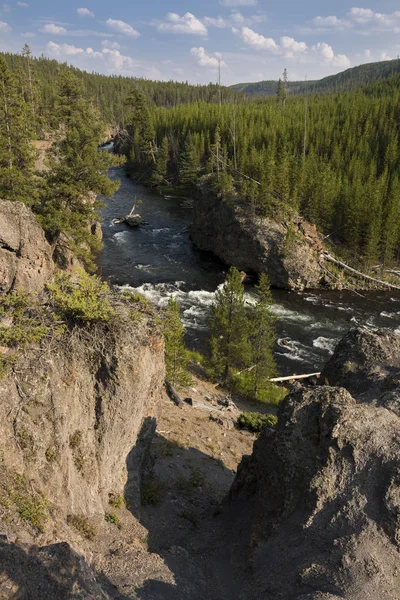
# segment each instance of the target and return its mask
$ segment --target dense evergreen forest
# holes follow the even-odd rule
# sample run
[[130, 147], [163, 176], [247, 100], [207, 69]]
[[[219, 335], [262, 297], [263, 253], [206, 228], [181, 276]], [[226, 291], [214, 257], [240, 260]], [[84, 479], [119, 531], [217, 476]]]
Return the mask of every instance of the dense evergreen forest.
[[[197, 86], [88, 74], [47, 59], [32, 59], [26, 48], [22, 56], [6, 55], [2, 67], [4, 97], [2, 121], [0, 126], [3, 143], [2, 174], [13, 173], [14, 180], [4, 178], [0, 189], [3, 199], [13, 195], [35, 206], [51, 233], [62, 229], [62, 201], [57, 214], [50, 200], [60, 177], [69, 182], [59, 163], [62, 152], [69, 160], [70, 174], [74, 169], [74, 160], [80, 161], [86, 147], [87, 172], [67, 202], [79, 224], [80, 235], [84, 237], [85, 205], [78, 202], [91, 190], [100, 193], [107, 191], [105, 181], [94, 176], [104, 174], [109, 161], [98, 162], [94, 150], [102, 135], [101, 122], [126, 126], [127, 133], [119, 138], [117, 148], [127, 159], [127, 166], [132, 176], [159, 188], [179, 188], [183, 195], [194, 195], [199, 180], [207, 184], [209, 190], [240, 206], [249, 213], [287, 220], [299, 214], [316, 224], [344, 256], [368, 268], [378, 261], [388, 265], [400, 259], [399, 102], [400, 74], [354, 91], [292, 98], [281, 84], [276, 96], [252, 101], [212, 85]], [[33, 157], [27, 141], [59, 129], [71, 131], [72, 156], [67, 144], [58, 144], [51, 167], [54, 177], [47, 176], [45, 186], [38, 186], [32, 165]], [[12, 155], [7, 126], [8, 115], [18, 151]], [[69, 232], [75, 231], [74, 220], [63, 218]], [[14, 116], [7, 113], [7, 94], [14, 109]], [[70, 116], [63, 105], [74, 107]], [[93, 125], [89, 127], [88, 114]]]
[[341, 253], [367, 266], [381, 259], [386, 265], [399, 258], [400, 225], [399, 138], [400, 107], [399, 102], [400, 75], [355, 92], [300, 98], [287, 97], [283, 88], [280, 96], [251, 103], [209, 104], [198, 102], [173, 107], [169, 109], [151, 108], [146, 116], [135, 109], [137, 100], [132, 99], [132, 128], [130, 142], [125, 150], [132, 172], [154, 184], [179, 186], [185, 194], [191, 194], [200, 177], [208, 174], [210, 185], [228, 201], [240, 203], [250, 211], [282, 220], [300, 213], [341, 246]]
[[[227, 88], [219, 88], [216, 84], [202, 85], [194, 85], [170, 81], [166, 82], [118, 76], [109, 76], [93, 73], [89, 73], [42, 56], [38, 58], [31, 57], [31, 66], [37, 88], [39, 109], [44, 121], [48, 125], [54, 125], [55, 106], [57, 99], [57, 78], [62, 73], [68, 71], [74, 74], [83, 84], [84, 94], [87, 99], [94, 100], [99, 108], [106, 123], [124, 125], [126, 120], [125, 100], [133, 87], [140, 89], [145, 95], [150, 105], [169, 107], [179, 104], [199, 101], [208, 102], [219, 102], [220, 92], [224, 101], [228, 101], [234, 97], [235, 92]], [[15, 54], [4, 54], [0, 53], [13, 73], [18, 76], [22, 81], [26, 80], [27, 71], [26, 56]]]
[[[392, 60], [366, 64], [348, 69], [335, 75], [329, 76], [320, 80], [302, 81], [288, 81], [287, 86], [287, 90], [291, 95], [308, 94], [334, 93], [338, 92], [355, 90], [359, 88], [384, 79], [394, 76], [400, 72], [400, 60]], [[245, 94], [250, 97], [259, 96], [272, 96], [277, 93], [278, 85], [277, 81], [269, 80], [252, 83], [242, 83], [231, 86], [231, 89], [237, 92]]]

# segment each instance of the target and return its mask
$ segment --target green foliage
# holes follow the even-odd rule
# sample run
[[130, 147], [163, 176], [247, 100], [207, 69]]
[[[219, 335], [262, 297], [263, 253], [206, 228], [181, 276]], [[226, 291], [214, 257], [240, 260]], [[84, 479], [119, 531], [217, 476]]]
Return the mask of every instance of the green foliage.
[[165, 342], [166, 380], [175, 385], [188, 385], [191, 379], [187, 369], [188, 359], [188, 354], [184, 344], [184, 335], [185, 331], [181, 321], [179, 305], [175, 299], [170, 298], [167, 309], [163, 312], [161, 324]]
[[46, 497], [43, 493], [28, 488], [28, 483], [22, 476], [17, 476], [14, 481], [12, 486], [7, 490], [10, 499], [15, 506], [21, 518], [26, 521], [39, 532], [43, 533], [46, 522], [49, 517], [49, 511], [50, 505]]
[[211, 362], [216, 376], [221, 377], [224, 384], [232, 384], [234, 370], [248, 366], [250, 352], [249, 333], [249, 323], [245, 306], [244, 295], [244, 289], [240, 273], [236, 268], [232, 267], [229, 271], [226, 282], [221, 289], [217, 291], [212, 309], [211, 324], [212, 335], [211, 342], [211, 349], [212, 355]]
[[143, 479], [141, 485], [141, 501], [142, 505], [149, 505], [156, 506], [160, 504], [162, 498], [162, 494], [165, 488], [164, 484], [153, 474], [150, 474]]
[[109, 496], [109, 504], [113, 507], [118, 509], [122, 509], [126, 507], [126, 502], [123, 494], [110, 493]]
[[203, 486], [205, 484], [206, 480], [204, 473], [200, 468], [192, 468], [190, 475], [188, 479], [181, 477], [178, 479], [177, 484], [178, 488], [182, 491], [190, 493], [195, 492], [198, 488]]
[[68, 524], [73, 527], [85, 538], [91, 541], [95, 536], [97, 532], [95, 527], [90, 524], [87, 518], [83, 515], [78, 515], [72, 514], [74, 515], [68, 515], [67, 520]]
[[[0, 319], [5, 316], [13, 321], [4, 325], [0, 325], [0, 345], [6, 346], [12, 348], [24, 348], [34, 343], [39, 343], [49, 334], [49, 320], [35, 298], [21, 292], [15, 292], [0, 297]], [[4, 363], [8, 362], [10, 359], [4, 358]], [[4, 364], [3, 367], [8, 366]]]
[[109, 302], [110, 289], [107, 283], [100, 280], [98, 277], [89, 275], [82, 269], [78, 269], [75, 274], [58, 273], [54, 283], [47, 286], [55, 311], [64, 319], [73, 323], [82, 324], [93, 324], [97, 322], [110, 322], [115, 313]]
[[265, 427], [273, 427], [277, 424], [278, 420], [276, 416], [271, 414], [267, 415], [259, 413], [248, 412], [246, 413], [242, 413], [238, 418], [238, 425], [242, 428], [254, 433], [258, 433], [262, 431]]
[[105, 521], [109, 523], [113, 524], [117, 526], [117, 528], [121, 530], [123, 526], [122, 525], [120, 518], [116, 515], [112, 513], [105, 513]]

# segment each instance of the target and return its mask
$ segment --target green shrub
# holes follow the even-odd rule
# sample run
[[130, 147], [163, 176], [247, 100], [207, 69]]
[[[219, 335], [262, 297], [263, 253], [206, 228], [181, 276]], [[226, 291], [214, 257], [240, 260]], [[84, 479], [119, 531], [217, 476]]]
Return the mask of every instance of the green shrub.
[[74, 275], [63, 273], [58, 274], [54, 283], [47, 286], [49, 292], [56, 311], [63, 319], [80, 324], [92, 324], [98, 322], [109, 322], [114, 315], [114, 311], [110, 304], [108, 297], [110, 293], [110, 289], [107, 283], [100, 280], [98, 277], [89, 275], [82, 269], [78, 269]]
[[72, 526], [84, 537], [89, 540], [93, 539], [96, 534], [96, 528], [90, 524], [87, 518], [83, 515], [68, 515], [67, 520], [68, 524]]
[[38, 492], [28, 489], [27, 482], [20, 476], [16, 476], [13, 487], [7, 491], [10, 498], [14, 504], [21, 518], [29, 523], [40, 532], [43, 532], [45, 524], [49, 517], [49, 503], [46, 497], [42, 492]]
[[141, 487], [141, 503], [144, 505], [150, 505], [157, 506], [161, 501], [161, 495], [165, 487], [163, 483], [153, 474], [151, 474], [143, 479]]
[[121, 509], [125, 508], [126, 504], [125, 497], [121, 494], [119, 495], [112, 492], [112, 493], [109, 494], [109, 505], [110, 505], [115, 508], [120, 509]]
[[116, 525], [119, 528], [117, 529], [122, 529], [122, 524], [120, 518], [116, 515], [112, 513], [105, 513], [105, 521], [112, 524]]
[[49, 328], [44, 322], [45, 318], [44, 312], [35, 299], [27, 294], [19, 292], [8, 294], [0, 298], [0, 318], [7, 315], [13, 319], [11, 325], [0, 325], [0, 345], [14, 348], [17, 347], [25, 347], [33, 343], [38, 343], [48, 334]]
[[267, 415], [253, 412], [241, 413], [238, 419], [238, 424], [241, 428], [246, 429], [251, 432], [258, 433], [262, 431], [266, 427], [273, 427], [277, 424], [278, 420], [276, 416], [271, 414]]
[[[258, 394], [257, 401], [269, 405], [277, 405], [287, 396], [288, 392], [286, 388], [269, 383], [266, 386], [258, 390]], [[250, 400], [254, 400], [253, 383], [251, 373], [246, 371], [235, 375], [233, 387], [235, 393]]]
[[177, 485], [180, 490], [187, 492], [195, 492], [198, 488], [203, 486], [205, 484], [206, 480], [204, 473], [201, 469], [197, 468], [193, 468], [190, 475], [188, 479], [183, 478], [185, 477], [180, 477], [177, 482]]

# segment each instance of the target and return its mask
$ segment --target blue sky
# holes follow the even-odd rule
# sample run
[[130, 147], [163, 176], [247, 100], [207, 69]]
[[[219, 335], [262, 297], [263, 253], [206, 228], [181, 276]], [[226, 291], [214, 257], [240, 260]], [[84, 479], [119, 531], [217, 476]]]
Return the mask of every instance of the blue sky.
[[68, 62], [86, 70], [168, 80], [173, 79], [203, 84], [216, 79], [219, 60], [222, 68], [222, 82], [228, 85], [239, 82], [278, 78], [286, 66], [291, 80], [320, 78], [362, 63], [395, 58], [400, 54], [400, 1], [382, 0], [360, 5], [344, 0], [329, 3], [313, 0], [219, 0], [141, 0], [70, 0], [65, 2], [45, 0], [10, 1], [2, 5], [0, 0], [0, 51], [19, 52], [26, 41], [35, 53]]

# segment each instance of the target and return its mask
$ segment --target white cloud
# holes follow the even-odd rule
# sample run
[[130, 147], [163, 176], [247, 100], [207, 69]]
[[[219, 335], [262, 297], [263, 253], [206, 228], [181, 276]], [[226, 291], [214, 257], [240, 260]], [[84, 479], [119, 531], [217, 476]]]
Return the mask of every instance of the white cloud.
[[255, 6], [259, 3], [258, 2], [257, 0], [220, 0], [220, 4], [226, 7], [240, 7], [251, 6]]
[[165, 21], [158, 23], [157, 28], [160, 32], [171, 32], [181, 34], [207, 36], [207, 29], [205, 25], [191, 13], [188, 12], [182, 17], [175, 13], [168, 13]]
[[191, 56], [195, 58], [199, 66], [215, 69], [218, 68], [219, 62], [220, 60], [221, 67], [227, 66], [223, 60], [222, 61], [222, 56], [218, 53], [209, 54], [205, 51], [204, 47], [193, 47], [191, 50]]
[[11, 31], [11, 27], [6, 22], [0, 21], [0, 32], [6, 33]]
[[385, 52], [381, 52], [380, 56], [380, 60], [383, 61], [389, 61], [394, 59], [384, 51]]
[[103, 40], [101, 43], [103, 48], [114, 49], [120, 50], [120, 44], [117, 42], [112, 42], [108, 40]]
[[205, 25], [219, 28], [240, 27], [245, 26], [249, 26], [256, 23], [260, 23], [266, 21], [267, 19], [266, 15], [262, 14], [253, 15], [248, 17], [244, 17], [238, 10], [232, 10], [229, 18], [224, 18], [220, 16], [216, 18], [208, 17], [204, 17], [203, 21]]
[[260, 50], [265, 50], [274, 52], [278, 52], [279, 48], [276, 43], [272, 38], [267, 38], [262, 35], [257, 33], [251, 29], [247, 27], [243, 27], [239, 33], [244, 43], [249, 46], [255, 49]]
[[85, 16], [94, 17], [95, 15], [94, 13], [87, 8], [78, 8], [77, 10], [77, 14], [80, 16]]
[[323, 42], [324, 43], [318, 43], [311, 48], [312, 52], [321, 57], [324, 61], [328, 65], [342, 69], [350, 68], [351, 64], [350, 60], [346, 55], [340, 54], [335, 54], [332, 47], [328, 44]]
[[318, 16], [313, 19], [313, 23], [316, 27], [320, 28], [329, 29], [342, 29], [351, 26], [351, 24], [349, 21], [341, 19], [336, 16], [328, 16], [326, 17]]
[[281, 47], [284, 51], [286, 57], [290, 58], [297, 54], [301, 54], [307, 52], [308, 48], [306, 42], [298, 42], [290, 37], [285, 36], [281, 38]]
[[24, 2], [17, 2], [17, 6], [25, 8], [29, 8], [30, 5], [28, 3]]
[[120, 20], [116, 20], [109, 18], [106, 23], [112, 30], [123, 35], [134, 37], [139, 37], [140, 33], [127, 23]]
[[67, 34], [67, 30], [63, 27], [56, 25], [53, 23], [48, 23], [44, 25], [40, 31], [44, 33], [55, 35], [62, 35]]

